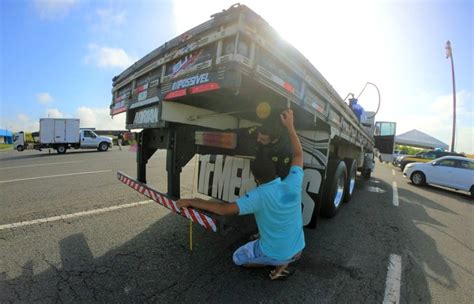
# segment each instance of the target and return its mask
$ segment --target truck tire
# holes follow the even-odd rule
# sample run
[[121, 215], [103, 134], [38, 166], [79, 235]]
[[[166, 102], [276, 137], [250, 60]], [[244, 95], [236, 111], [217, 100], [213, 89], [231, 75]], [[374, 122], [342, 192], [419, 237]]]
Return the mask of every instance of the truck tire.
[[105, 142], [101, 142], [98, 147], [98, 150], [102, 152], [104, 152], [108, 150], [109, 146], [109, 144]]
[[331, 159], [328, 163], [328, 170], [324, 187], [323, 191], [321, 211], [322, 216], [330, 218], [335, 216], [342, 204], [345, 186], [346, 186], [347, 174], [346, 166], [344, 162], [338, 159]]
[[472, 185], [470, 189], [470, 192], [471, 198], [474, 198], [474, 185]]
[[17, 151], [20, 152], [24, 151], [24, 147], [22, 145], [18, 145], [20, 146], [17, 146]]
[[347, 179], [345, 188], [344, 193], [343, 201], [346, 203], [350, 201], [355, 188], [356, 179], [357, 171], [357, 162], [353, 159], [346, 158], [344, 160], [347, 170]]
[[67, 147], [63, 145], [58, 145], [56, 149], [58, 154], [65, 154], [67, 149]]

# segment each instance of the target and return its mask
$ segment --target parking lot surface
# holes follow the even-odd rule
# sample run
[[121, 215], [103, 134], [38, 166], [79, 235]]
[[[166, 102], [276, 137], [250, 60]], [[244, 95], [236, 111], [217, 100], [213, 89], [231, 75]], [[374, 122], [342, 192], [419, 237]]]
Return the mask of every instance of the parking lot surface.
[[[239, 219], [225, 236], [209, 232], [196, 225], [192, 225], [192, 250], [190, 250], [190, 225], [188, 221], [171, 213], [117, 181], [115, 172], [122, 171], [135, 176], [135, 155], [126, 148], [120, 152], [115, 148], [108, 152], [70, 151], [64, 155], [33, 151], [0, 153], [0, 303], [36, 302], [43, 303], [68, 302], [115, 302], [120, 303], [161, 302], [258, 303], [290, 302], [295, 303], [380, 303], [387, 301], [406, 303], [470, 303], [473, 298], [472, 282], [474, 278], [473, 251], [473, 200], [466, 194], [429, 186], [420, 188], [414, 186], [390, 165], [378, 163], [371, 180], [358, 179], [354, 196], [333, 219], [320, 219], [317, 229], [305, 229], [306, 247], [301, 260], [295, 263], [296, 273], [285, 281], [272, 282], [268, 278], [269, 268], [250, 270], [234, 266], [231, 258], [234, 250], [247, 241], [256, 228], [251, 218]], [[159, 190], [166, 191], [165, 151], [153, 155], [148, 168], [148, 183]], [[192, 196], [196, 162], [192, 160], [182, 172], [182, 197]]]

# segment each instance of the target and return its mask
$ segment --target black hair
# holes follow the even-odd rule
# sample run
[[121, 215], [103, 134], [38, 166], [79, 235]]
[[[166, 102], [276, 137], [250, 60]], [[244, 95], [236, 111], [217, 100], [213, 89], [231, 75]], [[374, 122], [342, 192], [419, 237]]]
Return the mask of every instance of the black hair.
[[251, 171], [255, 179], [259, 181], [262, 184], [266, 183], [275, 179], [277, 175], [276, 172], [275, 166], [271, 160], [269, 158], [256, 156], [258, 157], [251, 163]]
[[282, 129], [283, 127], [279, 116], [277, 117], [270, 117], [266, 119], [263, 123], [258, 129], [258, 130], [261, 134], [268, 135], [272, 141], [281, 137]]

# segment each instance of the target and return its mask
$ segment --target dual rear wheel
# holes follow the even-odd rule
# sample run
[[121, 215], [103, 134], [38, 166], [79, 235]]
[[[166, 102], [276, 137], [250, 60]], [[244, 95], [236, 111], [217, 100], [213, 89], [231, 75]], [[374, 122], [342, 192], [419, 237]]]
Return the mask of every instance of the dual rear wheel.
[[355, 160], [351, 159], [346, 159], [342, 160], [338, 158], [329, 159], [327, 174], [322, 197], [321, 214], [326, 217], [335, 217], [343, 202], [349, 202], [351, 199], [355, 188], [357, 169], [357, 164]]

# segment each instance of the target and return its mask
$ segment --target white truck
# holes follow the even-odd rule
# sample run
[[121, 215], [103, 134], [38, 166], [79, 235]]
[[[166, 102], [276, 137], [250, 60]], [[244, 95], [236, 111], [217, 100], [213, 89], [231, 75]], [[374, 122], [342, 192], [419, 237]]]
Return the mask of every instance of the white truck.
[[40, 128], [39, 132], [33, 132], [30, 141], [24, 132], [19, 132], [14, 134], [14, 149], [20, 152], [26, 149], [33, 148], [41, 151], [41, 149], [55, 149], [60, 154], [66, 153], [67, 149], [96, 149], [99, 151], [107, 151], [112, 145], [112, 138], [103, 136], [98, 136], [93, 130], [87, 129], [80, 129], [80, 120], [72, 118], [40, 118]]
[[[391, 122], [374, 123], [374, 113], [367, 113], [367, 119], [362, 121], [319, 72], [300, 52], [283, 40], [261, 17], [244, 5], [234, 5], [228, 9], [213, 15], [210, 20], [169, 41], [144, 57], [113, 79], [111, 115], [126, 112], [126, 129], [142, 129], [137, 139], [137, 178], [118, 171], [117, 177], [123, 183], [169, 209], [212, 231], [225, 230], [226, 219], [213, 214], [193, 209], [177, 210], [175, 201], [180, 195], [180, 174], [183, 167], [198, 153], [199, 157], [198, 176], [195, 187], [200, 193], [219, 200], [231, 202], [256, 186], [250, 170], [250, 162], [255, 156], [256, 140], [238, 136], [240, 130], [261, 125], [270, 114], [274, 115], [289, 107], [294, 110], [295, 124], [304, 149], [304, 179], [302, 191], [303, 221], [306, 227], [315, 227], [320, 214], [329, 217], [334, 216], [343, 204], [351, 199], [358, 170], [364, 178], [370, 178], [374, 165], [375, 141], [381, 143], [380, 151], [393, 151], [395, 124]], [[147, 162], [157, 149], [167, 149], [167, 194], [161, 193], [146, 183]]]

